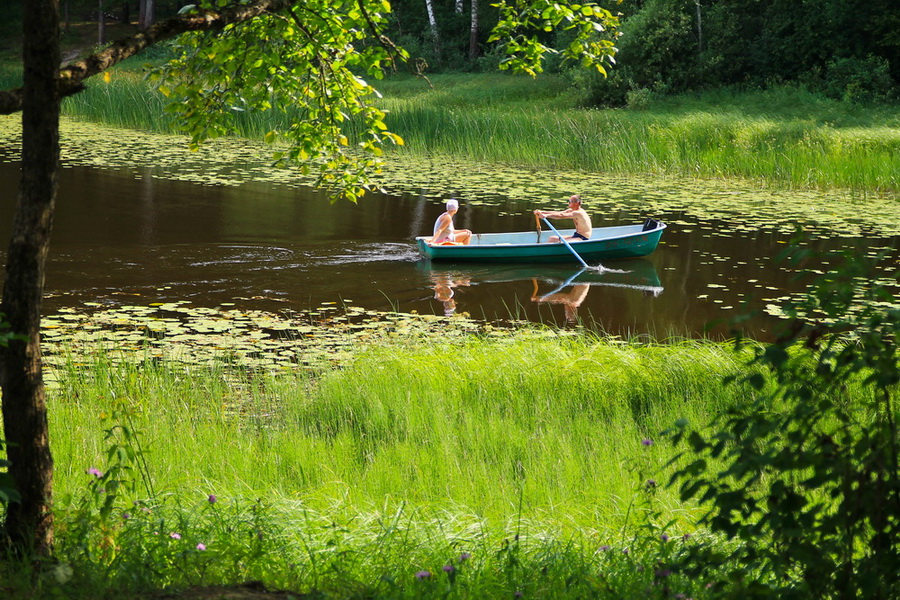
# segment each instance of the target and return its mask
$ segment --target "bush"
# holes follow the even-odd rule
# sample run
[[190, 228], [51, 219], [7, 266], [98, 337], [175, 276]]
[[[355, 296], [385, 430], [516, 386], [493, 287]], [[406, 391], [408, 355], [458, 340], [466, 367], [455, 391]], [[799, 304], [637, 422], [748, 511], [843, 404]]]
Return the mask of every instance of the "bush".
[[820, 85], [821, 91], [830, 98], [861, 103], [890, 99], [894, 92], [894, 82], [890, 74], [890, 64], [883, 58], [870, 55], [864, 59], [852, 57], [836, 59], [829, 62]]
[[[685, 568], [715, 581], [710, 565], [725, 562], [724, 575], [717, 583], [733, 598], [900, 598], [900, 476], [895, 402], [900, 378], [900, 304], [876, 282], [870, 260], [846, 254], [842, 268], [823, 277], [806, 296], [790, 308], [791, 325], [776, 343], [756, 349], [754, 363], [769, 370], [779, 382], [776, 392], [763, 390], [764, 378], [756, 373], [745, 380], [759, 390], [757, 396], [729, 410], [708, 429], [690, 431], [683, 422], [672, 432], [676, 442], [686, 442], [694, 459], [676, 473], [671, 482], [679, 484], [682, 500], [698, 499], [710, 508], [702, 522], [714, 532], [737, 544], [732, 551], [723, 552], [720, 545], [698, 546]], [[708, 462], [724, 461], [726, 469], [712, 471]]]

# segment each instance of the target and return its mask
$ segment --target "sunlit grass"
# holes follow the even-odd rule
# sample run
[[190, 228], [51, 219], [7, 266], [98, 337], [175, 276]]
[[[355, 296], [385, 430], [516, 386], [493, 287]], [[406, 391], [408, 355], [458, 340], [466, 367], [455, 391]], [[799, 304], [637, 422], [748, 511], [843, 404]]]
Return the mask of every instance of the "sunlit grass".
[[[795, 187], [837, 187], [893, 191], [900, 188], [900, 110], [881, 107], [867, 109], [826, 100], [792, 90], [741, 95], [721, 93], [662, 100], [645, 110], [588, 110], [571, 108], [564, 99], [533, 93], [531, 105], [521, 99], [501, 103], [496, 100], [479, 102], [479, 95], [465, 96], [465, 89], [451, 83], [446, 90], [438, 86], [441, 78], [435, 78], [436, 90], [411, 94], [409, 82], [400, 83], [398, 94], [392, 94], [392, 82], [386, 83], [384, 105], [389, 111], [389, 125], [408, 141], [401, 152], [460, 155], [481, 160], [603, 172], [660, 173], [706, 177], [739, 177]], [[498, 98], [504, 99], [502, 78], [488, 85]]]
[[[505, 342], [472, 340], [412, 350], [374, 349], [348, 367], [314, 377], [297, 373], [268, 377], [239, 377], [224, 370], [189, 371], [168, 366], [110, 366], [102, 360], [61, 377], [63, 391], [52, 400], [58, 495], [66, 498], [79, 491], [85, 469], [102, 461], [103, 445], [100, 416], [121, 398], [140, 409], [156, 486], [163, 489], [192, 488], [236, 495], [265, 492], [281, 497], [301, 496], [313, 503], [341, 498], [362, 510], [407, 501], [419, 506], [437, 505], [503, 521], [522, 503], [528, 514], [579, 527], [617, 527], [635, 484], [632, 460], [662, 465], [670, 449], [661, 444], [647, 449], [639, 444], [682, 418], [701, 422], [745, 391], [722, 389], [720, 378], [740, 367], [728, 348], [706, 342], [651, 346], [623, 345], [589, 341]], [[667, 492], [660, 497], [677, 513], [676, 498]]]
[[[740, 177], [783, 186], [804, 188], [835, 187], [884, 191], [900, 189], [900, 110], [881, 107], [867, 109], [823, 99], [793, 90], [740, 94], [721, 92], [658, 101], [645, 110], [617, 109], [604, 110], [575, 108], [575, 97], [560, 78], [549, 77], [533, 80], [501, 75], [436, 75], [428, 79], [400, 77], [379, 83], [384, 97], [376, 103], [389, 111], [388, 126], [407, 141], [398, 151], [420, 155], [436, 153], [476, 160], [550, 168], [620, 173], [658, 173], [704, 177]], [[86, 92], [65, 100], [65, 114], [122, 127], [168, 132], [177, 130], [163, 110], [165, 100], [133, 71], [114, 71], [109, 82], [94, 82]], [[288, 129], [289, 109], [263, 114], [235, 113], [234, 120], [237, 131], [245, 137], [260, 137], [270, 130]]]
[[[744, 92], [725, 90], [667, 98], [654, 98], [645, 109], [578, 109], [577, 94], [562, 77], [521, 78], [502, 74], [440, 74], [422, 78], [399, 75], [377, 84], [384, 98], [372, 100], [389, 111], [388, 126], [407, 141], [398, 151], [417, 155], [442, 154], [476, 160], [552, 169], [572, 169], [613, 173], [659, 173], [710, 178], [746, 177], [770, 185], [799, 188], [835, 187], [874, 191], [900, 190], [900, 110], [895, 106], [863, 106], [829, 100], [797, 88]], [[133, 64], [111, 71], [109, 82], [96, 77], [85, 92], [64, 100], [64, 114], [116, 126], [161, 132], [176, 132], [176, 127], [164, 111], [164, 99], [145, 82]], [[271, 130], [287, 130], [291, 106], [261, 114], [234, 113], [234, 125], [240, 136], [259, 138]]]
[[[86, 360], [73, 356], [58, 368], [60, 385], [50, 396], [51, 436], [56, 464], [57, 560], [75, 571], [70, 578], [37, 591], [7, 562], [9, 589], [28, 589], [34, 598], [66, 592], [67, 597], [89, 597], [98, 590], [136, 590], [257, 580], [281, 589], [328, 591], [339, 597], [493, 597], [513, 595], [619, 597], [648, 589], [665, 558], [688, 543], [681, 536], [695, 533], [691, 513], [664, 484], [673, 449], [659, 433], [680, 418], [702, 423], [750, 391], [739, 386], [722, 388], [721, 378], [746, 368], [728, 345], [707, 342], [631, 343], [585, 336], [523, 340], [469, 337], [456, 342], [373, 347], [344, 367], [266, 375], [220, 363], [206, 367], [169, 362], [111, 363], [102, 352]], [[124, 491], [111, 516], [101, 521], [91, 509], [92, 469], [108, 469], [109, 427], [120, 424], [140, 434], [133, 449], [145, 452], [149, 481], [134, 471], [135, 492]], [[703, 591], [681, 575], [668, 583], [691, 595]], [[124, 408], [134, 414], [118, 423], [107, 418]]]

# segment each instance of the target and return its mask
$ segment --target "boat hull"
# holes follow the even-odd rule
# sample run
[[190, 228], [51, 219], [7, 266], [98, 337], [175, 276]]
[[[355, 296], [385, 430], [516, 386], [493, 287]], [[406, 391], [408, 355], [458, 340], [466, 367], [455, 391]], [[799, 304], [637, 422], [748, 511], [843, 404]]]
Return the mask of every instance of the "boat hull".
[[[427, 243], [428, 237], [416, 237], [417, 245], [423, 256], [435, 261], [502, 263], [567, 262], [577, 262], [576, 258], [564, 243], [548, 243], [551, 232], [526, 232], [474, 234], [469, 245], [431, 245]], [[642, 225], [595, 228], [591, 240], [570, 241], [572, 248], [585, 260], [621, 259], [647, 256], [655, 250], [666, 225], [661, 223], [654, 229], [644, 231]], [[571, 235], [574, 230], [559, 230], [565, 236]]]

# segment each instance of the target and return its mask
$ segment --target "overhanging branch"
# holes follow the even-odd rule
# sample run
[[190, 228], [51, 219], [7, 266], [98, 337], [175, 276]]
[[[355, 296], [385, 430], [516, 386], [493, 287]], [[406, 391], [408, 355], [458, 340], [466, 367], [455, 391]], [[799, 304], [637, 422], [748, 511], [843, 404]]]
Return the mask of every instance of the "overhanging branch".
[[[61, 98], [72, 95], [84, 89], [84, 81], [92, 76], [99, 74], [121, 61], [138, 54], [148, 47], [187, 32], [220, 30], [229, 25], [247, 21], [267, 13], [275, 13], [289, 8], [294, 4], [294, 0], [256, 0], [248, 4], [228, 6], [218, 11], [200, 11], [178, 16], [156, 23], [145, 31], [113, 42], [105, 48], [87, 57], [68, 64], [60, 70], [58, 87]], [[11, 114], [21, 111], [23, 106], [23, 88], [0, 91], [0, 114]]]

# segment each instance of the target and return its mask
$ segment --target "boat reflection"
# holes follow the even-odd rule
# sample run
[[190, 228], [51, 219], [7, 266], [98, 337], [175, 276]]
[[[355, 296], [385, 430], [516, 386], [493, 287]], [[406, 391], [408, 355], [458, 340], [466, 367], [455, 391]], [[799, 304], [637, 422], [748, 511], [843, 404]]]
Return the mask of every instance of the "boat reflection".
[[450, 316], [454, 314], [456, 309], [455, 290], [457, 287], [470, 285], [471, 280], [464, 276], [456, 275], [449, 273], [436, 273], [431, 276], [434, 292], [434, 298], [442, 303], [445, 316]]
[[456, 289], [460, 287], [487, 284], [531, 281], [530, 300], [536, 304], [563, 305], [566, 321], [570, 323], [577, 321], [579, 308], [584, 302], [591, 287], [599, 286], [629, 289], [642, 292], [646, 296], [658, 296], [664, 291], [653, 263], [643, 258], [618, 261], [605, 261], [602, 268], [575, 269], [566, 265], [449, 265], [420, 260], [420, 268], [427, 272], [434, 290], [434, 299], [442, 303], [445, 316], [451, 316], [457, 309]]

